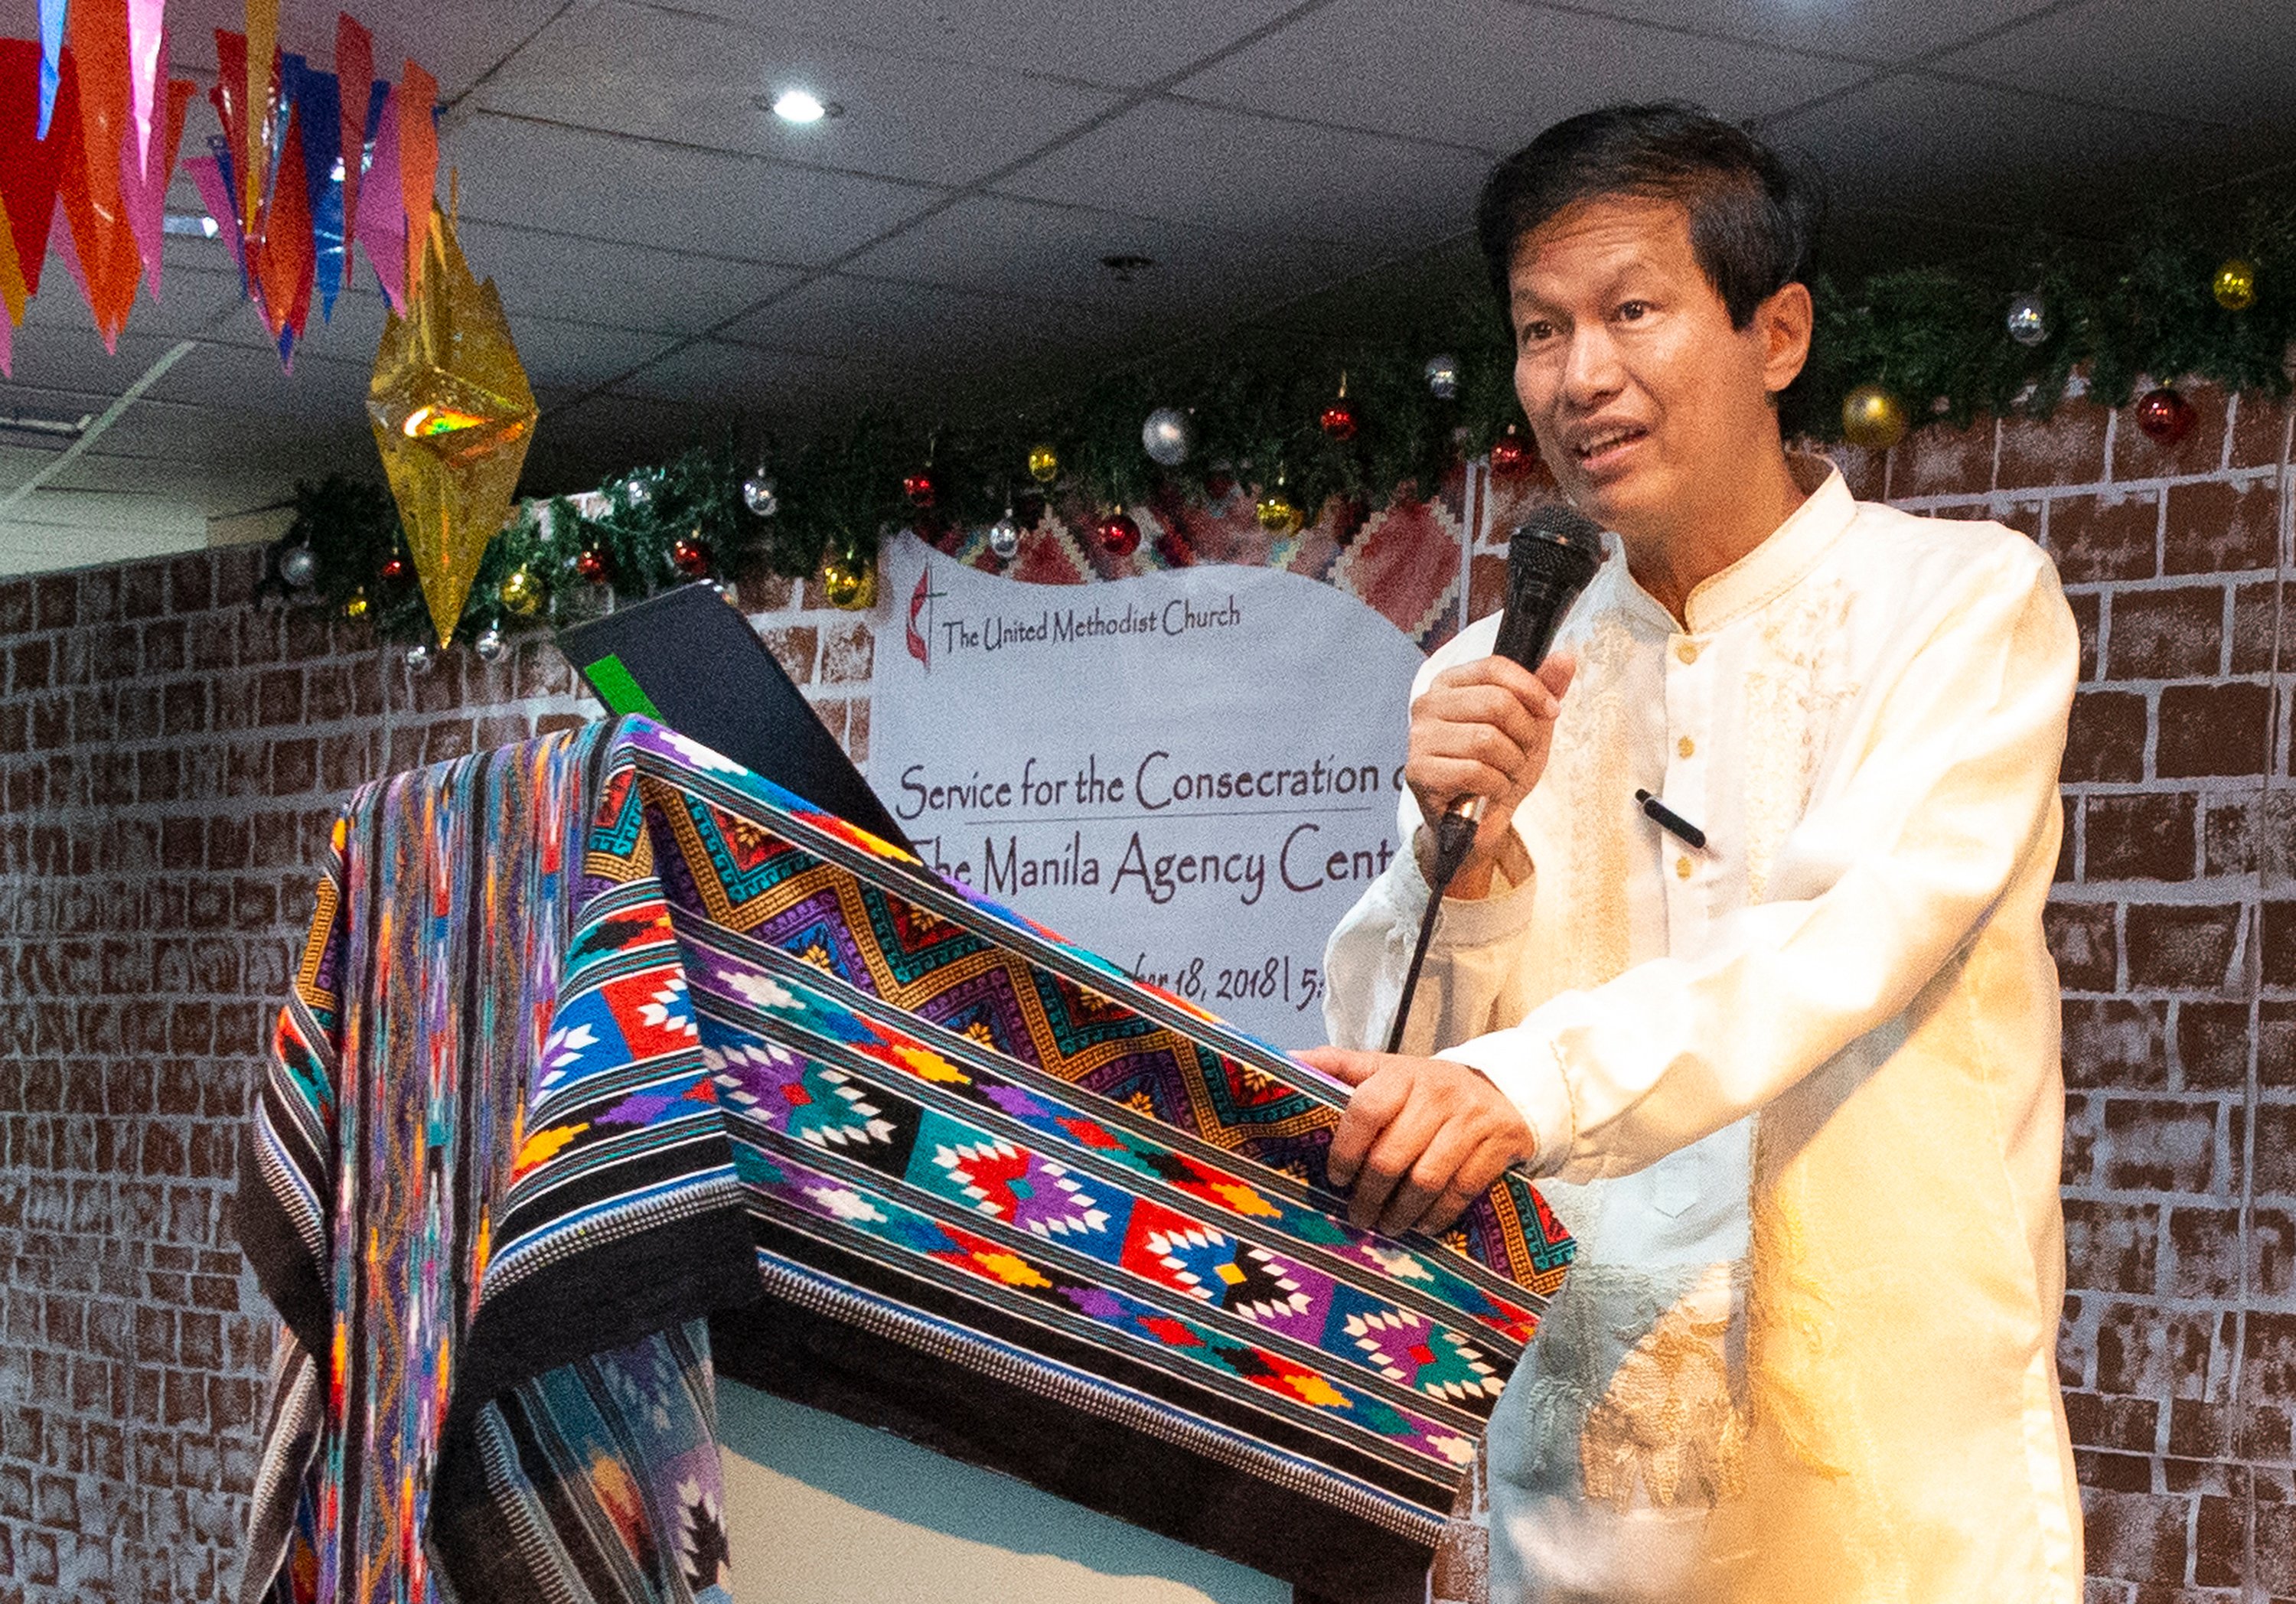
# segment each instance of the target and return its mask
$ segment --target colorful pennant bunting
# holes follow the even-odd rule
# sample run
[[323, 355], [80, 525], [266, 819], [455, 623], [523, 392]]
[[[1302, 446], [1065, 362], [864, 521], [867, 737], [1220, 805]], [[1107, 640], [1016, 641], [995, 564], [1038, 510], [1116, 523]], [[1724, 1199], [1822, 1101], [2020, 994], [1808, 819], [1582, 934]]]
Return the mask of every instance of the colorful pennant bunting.
[[340, 13], [334, 55], [340, 109], [338, 143], [343, 167], [341, 187], [341, 228], [343, 257], [338, 277], [339, 285], [347, 287], [351, 282], [355, 258], [353, 249], [358, 198], [366, 153], [375, 135], [369, 108], [379, 110], [386, 86], [373, 84], [373, 42], [369, 32], [347, 13]]
[[[216, 30], [217, 76], [209, 93], [223, 131], [204, 155], [184, 163], [269, 334], [290, 365], [315, 299], [324, 319], [351, 282], [357, 248], [363, 249], [394, 315], [407, 315], [420, 282], [439, 162], [436, 80], [410, 59], [397, 86], [375, 78], [372, 34], [347, 12], [337, 17], [334, 71], [278, 48], [279, 0], [245, 0], [246, 31]], [[114, 349], [141, 287], [159, 296], [167, 228], [166, 194], [178, 165], [193, 83], [171, 78], [164, 0], [39, 0], [39, 40], [0, 40], [0, 373], [9, 371], [12, 339], [51, 253], [62, 258], [109, 349]]]

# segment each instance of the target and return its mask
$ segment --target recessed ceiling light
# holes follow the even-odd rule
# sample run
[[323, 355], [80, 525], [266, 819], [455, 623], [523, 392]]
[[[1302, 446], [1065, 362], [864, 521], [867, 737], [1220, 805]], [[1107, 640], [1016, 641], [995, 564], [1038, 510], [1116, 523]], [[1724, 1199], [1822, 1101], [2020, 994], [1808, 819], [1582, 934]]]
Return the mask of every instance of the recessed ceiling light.
[[781, 93], [771, 100], [770, 108], [776, 116], [791, 124], [807, 125], [842, 115], [843, 108], [835, 102], [825, 102], [811, 93], [802, 89], [790, 89]]

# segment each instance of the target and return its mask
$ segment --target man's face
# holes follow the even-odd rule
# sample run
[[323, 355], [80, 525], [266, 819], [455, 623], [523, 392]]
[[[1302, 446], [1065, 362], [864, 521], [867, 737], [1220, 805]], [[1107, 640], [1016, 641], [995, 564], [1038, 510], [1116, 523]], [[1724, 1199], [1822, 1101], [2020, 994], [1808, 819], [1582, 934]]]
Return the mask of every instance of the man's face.
[[1726, 306], [1694, 259], [1687, 208], [1672, 201], [1609, 196], [1569, 207], [1519, 241], [1510, 276], [1511, 316], [1517, 344], [1516, 389], [1544, 455], [1570, 501], [1628, 540], [1660, 538], [1750, 471], [1765, 440], [1775, 450], [1776, 427], [1768, 396], [1799, 368], [1803, 348], [1782, 364], [1769, 319], [1759, 314], [1745, 331], [1733, 329]]

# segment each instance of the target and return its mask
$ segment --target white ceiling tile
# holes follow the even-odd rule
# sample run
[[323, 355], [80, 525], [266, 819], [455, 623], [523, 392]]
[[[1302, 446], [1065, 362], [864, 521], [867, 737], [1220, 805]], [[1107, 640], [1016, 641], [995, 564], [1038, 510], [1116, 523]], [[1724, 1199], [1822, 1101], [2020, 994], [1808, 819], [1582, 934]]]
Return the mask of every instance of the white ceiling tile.
[[2196, 27], [2193, 10], [2147, 0], [2092, 0], [2091, 4], [2029, 22], [1980, 45], [1944, 57], [1933, 64], [1939, 71], [1965, 74], [2017, 89], [2201, 120], [2228, 123], [2287, 115], [2292, 78], [2296, 78], [2296, 22], [2287, 0], [2218, 0], [2208, 7], [2207, 27]]
[[1581, 9], [1716, 37], [1759, 41], [1815, 52], [1840, 53], [1882, 62], [1903, 62], [2062, 3], [2057, 0], [1595, 0]]
[[727, 340], [849, 358], [893, 370], [1000, 368], [1053, 347], [1078, 349], [1106, 348], [1119, 332], [1116, 321], [1102, 309], [1066, 303], [1046, 303], [938, 287], [832, 275], [815, 282], [722, 331]]
[[529, 452], [521, 486], [523, 494], [550, 494], [597, 487], [607, 477], [637, 463], [658, 462], [700, 439], [714, 435], [740, 407], [728, 404], [623, 392], [597, 395], [578, 407], [545, 415]]
[[750, 157], [702, 151], [480, 113], [455, 132], [448, 154], [460, 165], [462, 215], [476, 221], [496, 221], [643, 244], [662, 241], [732, 258], [806, 266], [823, 265], [932, 202], [939, 192], [871, 178], [791, 167]]
[[[988, 194], [971, 198], [864, 252], [849, 264], [854, 273], [945, 284], [987, 294], [1005, 291], [1034, 298], [1090, 302], [1130, 323], [1199, 323], [1226, 319], [1273, 298], [1294, 296], [1364, 264], [1330, 245], [1262, 233], [1258, 236], [1119, 214], [1093, 208]], [[1146, 256], [1153, 266], [1121, 279], [1103, 264], [1111, 256]]]
[[771, 23], [794, 31], [939, 60], [969, 61], [1130, 86], [1151, 83], [1211, 53], [1292, 9], [1298, 0], [1125, 0], [1125, 4], [1080, 4], [1074, 0], [685, 0], [715, 14]]
[[512, 322], [513, 339], [531, 383], [549, 387], [578, 386], [586, 389], [606, 381], [661, 351], [672, 338], [659, 332], [625, 331], [595, 324], [528, 315]]
[[891, 372], [813, 352], [702, 340], [651, 365], [626, 382], [616, 395], [585, 404], [593, 412], [631, 397], [709, 411], [750, 413], [777, 421], [804, 417], [809, 412], [840, 406], [863, 395], [882, 393], [882, 387], [897, 377]]
[[[409, 56], [439, 80], [442, 100], [453, 101], [562, 7], [562, 0], [384, 0], [355, 7], [352, 13], [373, 35], [376, 77], [397, 82]], [[246, 20], [244, 0], [172, 0], [167, 11], [174, 72], [211, 81], [216, 67], [215, 29], [243, 31]], [[303, 53], [316, 69], [332, 70], [338, 14], [346, 9], [340, 0], [283, 0], [279, 8], [279, 38], [282, 50]], [[187, 127], [186, 150], [196, 151], [198, 135], [214, 130], [212, 111], [196, 134]]]
[[99, 446], [74, 460], [48, 481], [46, 486], [60, 491], [103, 491], [160, 496], [181, 496], [184, 488], [184, 463], [173, 459], [109, 453]]
[[[67, 392], [95, 401], [94, 411], [121, 393], [175, 342], [170, 337], [144, 331], [141, 320], [132, 316], [115, 353], [108, 353], [92, 328], [69, 321], [35, 321], [29, 317], [25, 325], [13, 331], [12, 380], [4, 388], [12, 408], [19, 389]], [[34, 307], [54, 291], [45, 290]]]
[[1818, 160], [1839, 198], [1849, 207], [1885, 204], [1901, 208], [1973, 209], [1974, 214], [2021, 229], [2038, 220], [2062, 222], [2100, 205], [2126, 201], [2113, 176], [2120, 165], [2158, 157], [2177, 141], [2180, 132], [2136, 116], [2053, 105], [2041, 116], [2030, 101], [2006, 91], [1907, 72], [1784, 121], [1770, 131]]
[[337, 471], [363, 475], [379, 470], [372, 436], [363, 418], [346, 405], [335, 405], [307, 415], [238, 410], [226, 406], [201, 407], [154, 405], [146, 400], [127, 410], [101, 438], [102, 446], [113, 454], [175, 460], [191, 475], [214, 471], [234, 477], [268, 470], [278, 490], [283, 494], [296, 477], [316, 478]]
[[[484, 108], [853, 171], [930, 183], [964, 184], [992, 173], [1117, 102], [1115, 94], [1033, 76], [804, 37], [788, 30], [609, 1], [570, 12], [551, 25], [474, 98]], [[791, 126], [774, 115], [758, 97], [800, 86], [843, 107], [843, 114], [809, 126]]]
[[[165, 340], [203, 334], [240, 297], [237, 277], [163, 269], [160, 297], [155, 301], [147, 283], [139, 286], [126, 331], [147, 338]], [[102, 349], [92, 311], [62, 261], [52, 258], [45, 266], [39, 291], [26, 304], [27, 328], [64, 330]]]
[[1341, 0], [1177, 86], [1174, 93], [1276, 115], [1292, 115], [1418, 138], [1464, 143], [1494, 152], [1512, 151], [1563, 116], [1620, 102], [1686, 97], [1736, 119], [1795, 104], [1849, 82], [1862, 69], [1766, 46], [1708, 39], [1603, 18], [1543, 10], [1505, 0], [1423, 0], [1405, 11], [1382, 0]]
[[678, 241], [640, 244], [482, 223], [466, 216], [458, 230], [473, 273], [495, 282], [516, 335], [526, 315], [548, 315], [624, 328], [677, 333], [696, 332], [796, 280], [795, 272], [678, 248]]
[[231, 408], [251, 413], [297, 414], [308, 421], [330, 414], [361, 419], [373, 365], [372, 351], [344, 358], [304, 345], [296, 348], [291, 373], [283, 367], [275, 348], [257, 345], [241, 346], [209, 343], [186, 355], [157, 381], [147, 394], [162, 399]]
[[1018, 195], [1129, 212], [1245, 233], [1270, 233], [1386, 250], [1408, 242], [1427, 243], [1467, 227], [1472, 199], [1488, 162], [1480, 154], [1168, 101], [1150, 102], [1019, 173], [998, 188]]

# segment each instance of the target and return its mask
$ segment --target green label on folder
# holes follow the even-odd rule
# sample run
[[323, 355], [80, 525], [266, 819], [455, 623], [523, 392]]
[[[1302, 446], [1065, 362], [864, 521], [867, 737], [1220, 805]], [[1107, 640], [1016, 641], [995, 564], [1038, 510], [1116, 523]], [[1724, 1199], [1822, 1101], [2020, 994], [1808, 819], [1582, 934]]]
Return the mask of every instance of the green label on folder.
[[608, 654], [589, 664], [585, 672], [593, 688], [610, 713], [616, 715], [641, 715], [659, 720], [661, 714], [616, 654]]

